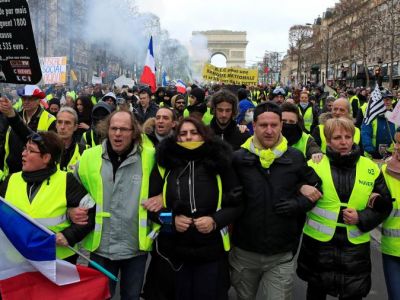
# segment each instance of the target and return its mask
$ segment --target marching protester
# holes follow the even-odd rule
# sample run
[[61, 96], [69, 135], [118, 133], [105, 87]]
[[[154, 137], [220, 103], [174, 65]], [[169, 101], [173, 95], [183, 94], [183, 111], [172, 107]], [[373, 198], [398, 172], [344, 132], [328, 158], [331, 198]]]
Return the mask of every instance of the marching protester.
[[90, 127], [92, 123], [92, 116], [93, 104], [89, 97], [87, 96], [79, 96], [75, 102], [75, 104], [74, 108], [78, 115], [78, 128], [76, 132], [75, 133], [75, 137], [78, 142], [82, 137], [83, 133], [90, 129]]
[[81, 142], [83, 145], [87, 145], [90, 147], [97, 145], [101, 142], [101, 137], [96, 127], [101, 120], [105, 119], [108, 115], [112, 113], [114, 109], [108, 104], [105, 102], [100, 101], [100, 102], [96, 104], [93, 108], [91, 118], [92, 122], [91, 124], [91, 128], [83, 133], [82, 137]]
[[231, 165], [231, 151], [229, 146], [211, 135], [209, 129], [198, 119], [190, 117], [184, 119], [178, 124], [176, 134], [162, 141], [157, 150], [157, 165], [153, 170], [150, 183], [150, 196], [162, 194], [165, 208], [172, 213], [172, 219], [162, 226], [172, 225], [172, 232], [161, 230], [157, 240], [156, 248], [161, 260], [166, 260], [163, 265], [169, 270], [165, 276], [166, 270], [160, 270], [164, 276], [158, 275], [158, 280], [153, 280], [153, 286], [149, 287], [149, 293], [159, 295], [145, 299], [169, 299], [160, 292], [167, 290], [171, 291], [171, 287], [165, 286], [164, 281], [175, 285], [175, 291], [171, 299], [211, 299], [228, 299], [228, 290], [230, 285], [227, 252], [230, 248], [229, 236], [226, 226], [233, 222], [241, 213], [241, 189]]
[[389, 92], [382, 92], [382, 100], [384, 104], [380, 113], [367, 123], [365, 120], [361, 126], [361, 131], [362, 143], [364, 150], [364, 155], [371, 158], [376, 159], [381, 159], [387, 157], [390, 148], [394, 140], [395, 124], [387, 120], [385, 113], [393, 110], [393, 95]]
[[322, 152], [319, 146], [315, 142], [311, 135], [308, 134], [303, 131], [303, 121], [297, 106], [291, 103], [286, 102], [281, 105], [282, 113], [282, 122], [283, 120], [282, 135], [288, 140], [288, 145], [293, 147], [302, 152], [307, 160], [313, 158], [314, 160], [318, 158], [321, 159], [322, 157]]
[[[34, 85], [26, 85], [26, 86], [18, 89], [17, 92], [22, 100], [22, 109], [19, 113], [15, 114], [9, 110], [9, 100], [3, 97], [1, 98], [0, 105], [0, 110], [6, 115], [10, 112], [10, 117], [6, 119], [10, 127], [5, 136], [4, 149], [4, 164], [3, 171], [5, 176], [20, 171], [22, 168], [22, 163], [21, 156], [23, 148], [26, 142], [25, 137], [19, 137], [12, 128], [14, 124], [19, 122], [21, 117], [23, 121], [33, 132], [40, 131], [55, 130], [55, 117], [40, 106], [40, 100], [45, 97], [45, 93], [36, 86]], [[6, 110], [3, 112], [3, 108]]]
[[210, 127], [214, 132], [218, 136], [224, 141], [231, 145], [233, 150], [238, 150], [240, 147], [250, 136], [249, 132], [241, 132], [238, 127], [235, 118], [237, 114], [238, 105], [236, 96], [232, 92], [223, 89], [217, 92], [213, 95], [211, 100], [212, 112], [214, 116], [210, 123]]
[[[75, 165], [80, 158], [81, 155], [86, 148], [86, 146], [75, 142], [74, 134], [78, 126], [77, 124], [78, 118], [76, 111], [68, 106], [63, 106], [57, 114], [56, 125], [56, 129], [57, 133], [64, 145], [58, 167], [62, 170], [72, 172]], [[19, 117], [17, 118], [15, 112], [12, 107], [11, 102], [3, 100], [0, 106], [0, 111], [6, 115], [10, 119], [14, 119], [11, 125], [12, 128], [21, 140], [26, 140], [33, 132]]]
[[[121, 299], [126, 300], [139, 299], [142, 287], [146, 264], [147, 254], [151, 249], [152, 242], [155, 235], [147, 216], [147, 211], [144, 207], [144, 202], [148, 199], [149, 179], [154, 160], [154, 149], [143, 144], [139, 125], [131, 112], [122, 110], [111, 113], [99, 126], [100, 133], [107, 138], [102, 143], [85, 151], [82, 156], [75, 170], [75, 174], [97, 204], [95, 230], [84, 240], [83, 245], [91, 253], [90, 257], [117, 277], [120, 272], [120, 291]], [[77, 222], [85, 221], [87, 212], [83, 209], [79, 208], [70, 211], [70, 217]], [[116, 281], [110, 281], [110, 292], [114, 296], [116, 287]]]
[[318, 111], [311, 101], [309, 101], [309, 96], [308, 91], [302, 91], [300, 94], [299, 102], [298, 107], [301, 115], [302, 115], [304, 123], [305, 132], [309, 134], [311, 133], [318, 124]]
[[[301, 230], [304, 221], [305, 213], [313, 207], [313, 201], [319, 200], [320, 194], [314, 186], [318, 185], [320, 180], [313, 170], [307, 166], [303, 154], [289, 146], [286, 138], [282, 136], [282, 112], [280, 107], [272, 102], [265, 102], [257, 106], [254, 111], [254, 136], [249, 138], [234, 155], [233, 164], [239, 178], [239, 184], [243, 186], [244, 211], [234, 224], [232, 238], [234, 246], [230, 253], [231, 282], [236, 291], [238, 299], [255, 299], [257, 292], [265, 299], [291, 299], [293, 290], [294, 258], [300, 240]], [[297, 193], [303, 186], [310, 185], [313, 190], [308, 198]]]
[[303, 237], [299, 256], [297, 273], [300, 278], [308, 282], [307, 299], [326, 299], [326, 294], [343, 299], [361, 299], [368, 294], [371, 286], [370, 231], [381, 223], [389, 214], [392, 207], [390, 194], [385, 183], [384, 178], [377, 165], [369, 159], [362, 156], [359, 146], [354, 141], [355, 128], [352, 119], [341, 117], [328, 120], [325, 125], [324, 132], [327, 142], [326, 154], [320, 163], [308, 162], [322, 180], [322, 198], [317, 201], [315, 207], [308, 212], [308, 216], [303, 231]]
[[151, 99], [151, 92], [148, 88], [144, 88], [139, 91], [139, 99], [137, 107], [138, 119], [139, 123], [142, 124], [148, 119], [154, 117], [155, 117], [158, 108], [157, 104], [153, 101]]
[[174, 96], [173, 96], [171, 100], [171, 104], [177, 116], [177, 118], [180, 122], [181, 119], [183, 119], [183, 114], [186, 108], [186, 104], [184, 95], [178, 94]]
[[248, 95], [246, 90], [242, 88], [237, 91], [239, 103], [238, 115], [236, 119], [237, 124], [242, 125], [246, 125], [248, 128], [250, 133], [253, 134], [253, 128], [252, 124], [253, 118], [253, 111], [255, 107], [254, 103], [248, 99]]
[[151, 118], [146, 121], [143, 125], [143, 131], [144, 135], [142, 135], [144, 143], [149, 143], [148, 145], [151, 147], [155, 147], [163, 140], [174, 134], [174, 130], [177, 124], [177, 118], [174, 110], [169, 107], [165, 106], [164, 107], [160, 107], [157, 111], [155, 118]]
[[[325, 122], [331, 118], [336, 118], [343, 117], [347, 118], [351, 120], [351, 107], [349, 101], [345, 98], [339, 98], [333, 102], [332, 109], [332, 114], [326, 114], [326, 118]], [[327, 144], [326, 138], [324, 134], [324, 127], [325, 125], [324, 122], [315, 127], [312, 133], [312, 136], [317, 144], [321, 147], [322, 152], [324, 153], [326, 152]], [[354, 137], [354, 142], [358, 145], [360, 144], [360, 140], [361, 136], [360, 130], [356, 127]], [[320, 120], [323, 120], [322, 115]]]
[[381, 245], [383, 266], [388, 295], [389, 300], [400, 299], [400, 285], [398, 284], [400, 279], [400, 220], [399, 216], [400, 212], [400, 136], [400, 128], [398, 128], [395, 134], [395, 142], [394, 151], [390, 159], [382, 168], [382, 172], [392, 197], [394, 198], [393, 209], [389, 216], [382, 224], [382, 234]]
[[52, 131], [46, 132], [32, 133], [28, 138], [22, 153], [22, 171], [14, 173], [7, 177], [0, 187], [0, 196], [5, 198], [7, 202], [12, 204], [23, 212], [27, 214], [41, 224], [56, 232], [56, 241], [57, 247], [56, 252], [57, 258], [64, 259], [72, 263], [76, 263], [77, 256], [65, 246], [73, 246], [84, 238], [94, 227], [95, 210], [94, 206], [88, 210], [88, 219], [86, 225], [79, 225], [75, 224], [66, 218], [67, 208], [78, 207], [82, 199], [87, 195], [87, 191], [78, 182], [72, 174], [60, 170], [57, 166], [60, 161], [63, 145], [61, 139]]

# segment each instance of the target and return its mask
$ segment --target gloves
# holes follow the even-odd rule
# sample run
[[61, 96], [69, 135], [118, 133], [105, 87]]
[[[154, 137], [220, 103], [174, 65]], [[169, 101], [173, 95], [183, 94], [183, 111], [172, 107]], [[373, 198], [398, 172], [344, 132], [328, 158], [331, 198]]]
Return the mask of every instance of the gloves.
[[276, 214], [286, 216], [291, 216], [296, 214], [298, 208], [298, 204], [296, 200], [294, 199], [281, 199], [280, 201], [276, 203], [274, 207], [275, 211]]

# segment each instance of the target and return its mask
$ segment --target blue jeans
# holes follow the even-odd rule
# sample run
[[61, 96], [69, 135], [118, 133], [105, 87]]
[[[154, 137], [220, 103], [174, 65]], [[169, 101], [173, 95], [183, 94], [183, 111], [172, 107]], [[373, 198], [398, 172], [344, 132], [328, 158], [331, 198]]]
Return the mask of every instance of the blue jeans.
[[387, 289], [389, 300], [395, 300], [400, 299], [400, 257], [392, 256], [393, 255], [382, 254], [384, 272]]
[[[111, 260], [98, 255], [93, 253], [92, 252], [90, 258], [101, 265], [107, 270], [117, 277], [120, 272], [120, 292], [121, 300], [139, 300], [144, 278], [146, 263], [147, 259], [147, 255], [140, 255], [129, 259], [121, 260]], [[115, 293], [116, 286], [116, 282], [112, 280], [109, 280], [109, 284], [111, 297], [113, 297]]]

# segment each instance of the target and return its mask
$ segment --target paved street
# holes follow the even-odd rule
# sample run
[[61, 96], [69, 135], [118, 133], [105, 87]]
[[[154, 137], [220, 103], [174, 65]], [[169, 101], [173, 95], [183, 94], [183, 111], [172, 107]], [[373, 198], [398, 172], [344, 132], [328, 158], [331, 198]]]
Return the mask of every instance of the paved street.
[[[372, 286], [371, 290], [369, 294], [365, 299], [370, 300], [380, 300], [387, 299], [387, 296], [383, 272], [381, 258], [381, 254], [379, 250], [379, 243], [376, 241], [380, 239], [380, 233], [376, 230], [372, 233], [373, 238], [371, 242], [372, 273]], [[305, 282], [296, 277], [295, 282], [294, 295], [293, 300], [305, 300], [306, 290], [306, 286]], [[231, 289], [230, 294], [230, 300], [236, 300], [235, 290]], [[117, 294], [112, 300], [118, 300], [120, 299]], [[329, 297], [326, 299], [336, 299], [333, 297]]]

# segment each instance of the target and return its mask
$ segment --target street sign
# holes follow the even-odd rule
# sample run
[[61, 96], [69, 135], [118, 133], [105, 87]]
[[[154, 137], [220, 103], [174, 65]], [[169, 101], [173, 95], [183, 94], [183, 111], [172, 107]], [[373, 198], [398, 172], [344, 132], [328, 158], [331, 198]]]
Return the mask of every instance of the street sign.
[[36, 48], [31, 22], [28, 5], [26, 0], [2, 0], [0, 10], [0, 82], [20, 84], [37, 84], [41, 79], [42, 75]]

